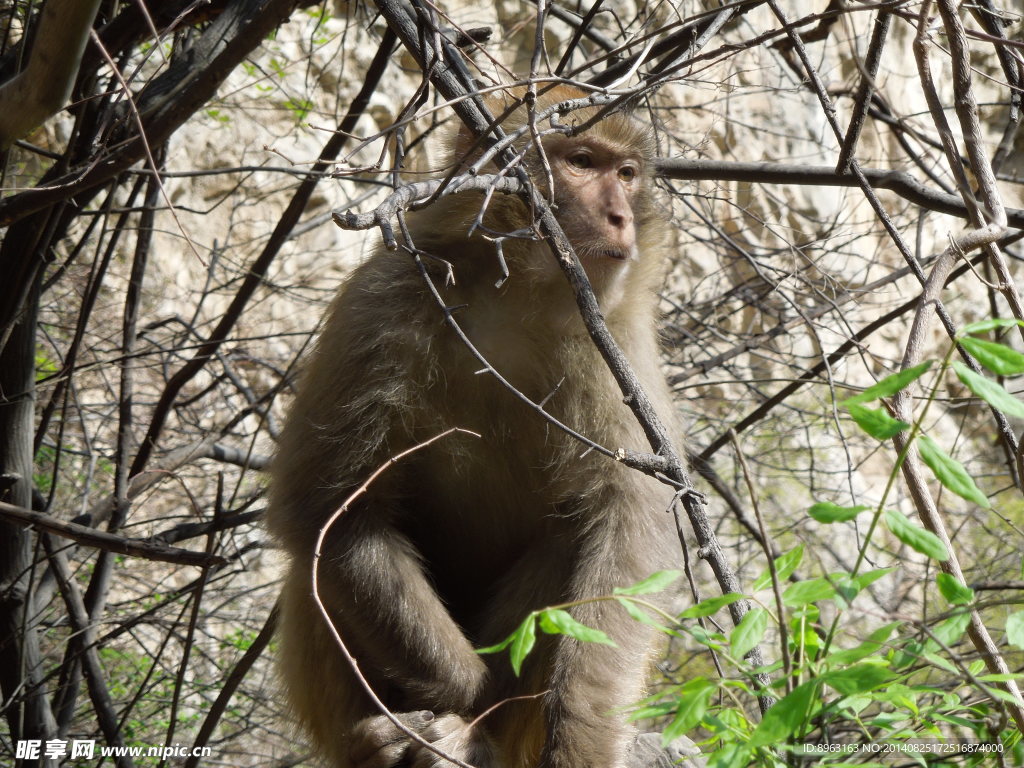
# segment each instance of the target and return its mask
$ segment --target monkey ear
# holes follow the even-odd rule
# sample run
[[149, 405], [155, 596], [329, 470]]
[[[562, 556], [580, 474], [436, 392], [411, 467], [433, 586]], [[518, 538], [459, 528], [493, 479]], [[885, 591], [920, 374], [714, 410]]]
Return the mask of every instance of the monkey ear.
[[[454, 137], [452, 149], [454, 162], [462, 169], [466, 168], [482, 154], [482, 150], [471, 130], [464, 124], [460, 124], [459, 128]], [[502, 91], [495, 93], [486, 94], [482, 98], [484, 104], [493, 119], [500, 117], [514, 101], [514, 96]], [[502, 123], [506, 125], [517, 125], [516, 114], [508, 116]], [[513, 94], [518, 95], [515, 88], [513, 88]]]
[[[474, 158], [469, 156], [470, 152], [473, 147], [475, 142], [475, 138], [469, 128], [464, 124], [460, 124], [459, 128], [454, 137], [452, 149], [452, 156], [455, 163], [459, 166], [461, 170], [466, 168], [473, 162]], [[474, 155], [479, 156], [479, 149], [477, 149]]]

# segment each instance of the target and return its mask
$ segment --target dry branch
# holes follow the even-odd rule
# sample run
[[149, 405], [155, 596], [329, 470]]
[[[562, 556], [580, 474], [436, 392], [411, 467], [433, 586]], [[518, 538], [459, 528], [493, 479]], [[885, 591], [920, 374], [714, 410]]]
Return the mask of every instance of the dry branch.
[[0, 517], [92, 547], [117, 554], [132, 556], [154, 561], [197, 566], [215, 566], [227, 563], [223, 557], [155, 543], [149, 541], [121, 536], [74, 523], [62, 521], [49, 515], [20, 507], [0, 501]]

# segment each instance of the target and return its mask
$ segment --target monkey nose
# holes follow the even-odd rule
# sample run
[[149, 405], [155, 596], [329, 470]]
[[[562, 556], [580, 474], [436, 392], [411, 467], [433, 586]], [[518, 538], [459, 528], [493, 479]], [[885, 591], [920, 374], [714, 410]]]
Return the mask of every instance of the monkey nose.
[[632, 227], [634, 219], [633, 212], [627, 198], [622, 194], [620, 190], [616, 189], [605, 200], [606, 223], [614, 230], [623, 231]]

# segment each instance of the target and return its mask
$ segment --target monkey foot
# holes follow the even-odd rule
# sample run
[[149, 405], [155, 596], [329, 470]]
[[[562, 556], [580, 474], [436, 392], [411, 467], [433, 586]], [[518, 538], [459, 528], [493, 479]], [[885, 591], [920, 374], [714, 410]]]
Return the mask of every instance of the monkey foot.
[[[353, 730], [350, 754], [352, 768], [453, 768], [456, 764], [414, 740], [385, 716], [379, 715], [361, 720]], [[488, 768], [491, 764], [492, 751], [489, 743], [479, 728], [473, 728], [468, 721], [452, 713], [436, 716], [430, 711], [425, 710], [398, 714], [399, 721], [445, 755], [478, 768]]]

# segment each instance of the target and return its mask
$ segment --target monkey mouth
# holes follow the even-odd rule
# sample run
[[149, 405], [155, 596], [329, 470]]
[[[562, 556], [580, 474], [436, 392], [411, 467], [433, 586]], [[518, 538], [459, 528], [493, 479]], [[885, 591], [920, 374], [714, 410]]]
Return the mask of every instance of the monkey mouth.
[[618, 262], [626, 262], [630, 260], [633, 255], [632, 250], [613, 246], [607, 246], [588, 249], [579, 255], [595, 260], [600, 261], [606, 260]]
[[605, 249], [600, 253], [601, 256], [612, 260], [621, 261], [627, 261], [630, 255], [627, 251], [617, 248], [611, 248]]
[[636, 257], [637, 253], [635, 248], [622, 247], [605, 243], [592, 243], [582, 247], [576, 246], [576, 252], [580, 259], [599, 262], [603, 261], [622, 262], [627, 262]]

